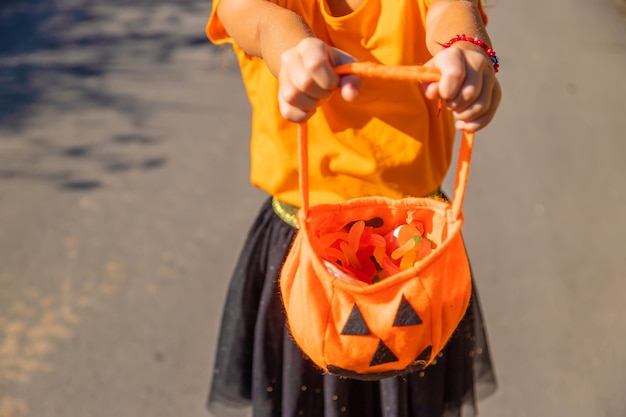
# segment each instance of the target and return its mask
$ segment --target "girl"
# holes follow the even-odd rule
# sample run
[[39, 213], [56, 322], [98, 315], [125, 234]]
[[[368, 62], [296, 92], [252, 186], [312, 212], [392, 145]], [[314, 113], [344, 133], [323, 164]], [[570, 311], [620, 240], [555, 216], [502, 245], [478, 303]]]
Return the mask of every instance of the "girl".
[[[335, 202], [371, 194], [397, 198], [436, 194], [450, 164], [455, 129], [480, 130], [493, 119], [502, 95], [495, 73], [499, 67], [484, 25], [487, 18], [479, 0], [213, 0], [213, 11], [206, 29], [212, 42], [233, 44], [252, 108], [251, 182], [271, 194], [253, 225], [231, 281], [220, 333], [208, 407], [218, 416], [251, 410], [254, 417], [304, 416], [415, 417], [471, 416], [476, 413], [475, 399], [493, 391], [495, 384], [476, 292], [458, 329], [432, 365], [422, 371], [400, 377], [363, 382], [321, 373], [301, 352], [289, 336], [277, 283], [279, 272], [298, 225], [294, 215], [299, 203], [296, 121], [309, 123], [310, 205]], [[332, 67], [357, 60], [392, 65], [433, 65], [441, 70], [441, 81], [420, 85], [386, 80], [360, 79], [356, 76], [337, 76]], [[446, 104], [440, 113], [439, 102]]]

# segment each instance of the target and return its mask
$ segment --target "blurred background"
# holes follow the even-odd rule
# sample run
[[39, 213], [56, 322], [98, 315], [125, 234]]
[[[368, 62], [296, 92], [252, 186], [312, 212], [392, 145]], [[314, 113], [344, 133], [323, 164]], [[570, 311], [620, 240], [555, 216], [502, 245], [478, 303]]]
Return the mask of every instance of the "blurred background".
[[[210, 381], [218, 325], [229, 276], [246, 233], [264, 195], [248, 184], [249, 109], [231, 50], [212, 46], [203, 35], [210, 8], [210, 0], [147, 1], [1, 0], [0, 17], [0, 417], [134, 416], [175, 417], [211, 417], [203, 406]], [[465, 212], [465, 234], [485, 314], [499, 383], [497, 394], [480, 403], [482, 417], [516, 416], [626, 417], [626, 240], [626, 136], [624, 128], [626, 101], [626, 18], [623, 0], [488, 0], [489, 31], [502, 62], [499, 75], [505, 96], [497, 119], [478, 137]]]

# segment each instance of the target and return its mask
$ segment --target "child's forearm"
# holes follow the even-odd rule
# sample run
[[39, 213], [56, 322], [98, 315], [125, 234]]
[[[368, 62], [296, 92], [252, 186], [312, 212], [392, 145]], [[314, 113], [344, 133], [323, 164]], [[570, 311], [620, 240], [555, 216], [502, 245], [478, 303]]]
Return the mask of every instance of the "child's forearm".
[[[427, 47], [433, 56], [442, 49], [442, 44], [459, 34], [464, 34], [482, 39], [491, 47], [491, 42], [489, 38], [477, 5], [477, 0], [433, 0], [427, 14], [427, 26], [426, 37]], [[457, 42], [453, 46], [467, 49], [471, 49], [481, 51], [480, 47], [469, 42]]]
[[242, 49], [251, 55], [263, 58], [272, 73], [278, 75], [280, 68], [280, 57], [284, 51], [297, 45], [302, 39], [313, 36], [312, 31], [300, 16], [289, 10], [283, 8], [265, 0], [222, 0], [218, 6], [217, 13], [224, 26], [230, 35]]
[[[487, 34], [478, 5], [478, 0], [432, 0], [427, 16], [426, 41], [433, 58], [429, 63], [440, 69], [442, 74], [439, 82], [428, 84], [425, 90], [426, 97], [433, 99], [438, 98], [445, 101], [446, 105], [453, 113], [456, 120], [456, 129], [475, 131], [481, 129], [491, 122], [501, 100], [501, 88], [495, 76], [498, 68], [491, 42]], [[480, 38], [486, 45], [478, 45], [471, 41], [452, 42], [450, 48], [442, 48], [442, 45], [459, 35], [464, 34], [472, 38]]]

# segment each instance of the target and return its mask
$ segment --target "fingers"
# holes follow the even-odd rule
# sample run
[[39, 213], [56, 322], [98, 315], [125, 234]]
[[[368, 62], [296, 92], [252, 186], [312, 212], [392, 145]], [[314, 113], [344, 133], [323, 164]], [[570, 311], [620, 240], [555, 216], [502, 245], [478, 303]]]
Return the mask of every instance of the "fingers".
[[311, 117], [317, 107], [332, 95], [339, 86], [343, 98], [349, 101], [356, 99], [360, 85], [359, 77], [349, 76], [340, 78], [334, 71], [334, 66], [342, 63], [355, 61], [352, 57], [329, 46], [317, 38], [306, 38], [295, 47], [283, 53], [281, 57], [281, 69], [279, 73], [279, 89], [278, 98], [281, 114], [288, 120], [295, 122], [302, 122]]
[[311, 77], [305, 71], [301, 56], [295, 53], [285, 53], [282, 57], [282, 61], [281, 70], [278, 77], [279, 81], [279, 91], [278, 95], [280, 112], [287, 120], [298, 122], [306, 120], [312, 114], [322, 98], [327, 94], [321, 86], [316, 85]]
[[341, 77], [340, 86], [340, 90], [342, 98], [349, 102], [355, 101], [358, 96], [362, 83], [361, 78], [355, 75], [346, 75]]
[[[283, 53], [281, 57], [281, 67], [278, 78], [279, 82], [278, 102], [281, 113], [286, 119], [295, 122], [303, 122], [312, 116], [316, 108], [331, 96], [339, 88], [343, 100], [354, 101], [358, 95], [361, 84], [360, 77], [352, 75], [340, 77], [334, 72], [334, 66], [354, 61], [353, 57], [328, 45], [316, 38], [306, 38], [295, 47]], [[436, 55], [427, 65], [436, 66], [441, 72], [441, 79], [437, 82], [424, 84], [426, 98], [445, 100], [447, 107], [455, 114], [457, 128], [472, 131], [482, 129], [491, 121], [501, 100], [501, 89], [487, 58], [482, 51], [453, 48], [448, 48]]]
[[459, 130], [464, 130], [474, 132], [483, 128], [489, 124], [492, 120], [500, 103], [502, 95], [500, 86], [497, 82], [493, 84], [493, 88], [485, 89], [483, 94], [480, 99], [473, 103], [471, 107], [464, 112], [459, 114], [455, 114], [456, 120], [455, 127]]
[[435, 56], [428, 64], [438, 67], [442, 73], [440, 81], [436, 83], [428, 83], [424, 85], [426, 98], [434, 99], [439, 98], [445, 100], [447, 106], [453, 113], [457, 120], [456, 125], [457, 129], [475, 131], [484, 127], [492, 120], [501, 99], [501, 90], [498, 82], [486, 56], [482, 52], [455, 48], [448, 48]]
[[438, 82], [424, 83], [426, 96], [430, 99], [442, 99], [446, 101], [449, 108], [457, 97], [465, 81], [467, 73], [466, 61], [462, 51], [456, 48], [449, 48], [439, 53], [425, 65], [437, 67], [441, 72], [441, 77]]
[[480, 93], [475, 100], [470, 102], [466, 107], [453, 110], [454, 115], [457, 120], [455, 125], [458, 130], [467, 130], [473, 132], [481, 129], [490, 123], [494, 116], [502, 98], [502, 92], [499, 84], [496, 79], [495, 82], [490, 82], [488, 78], [491, 76], [486, 71], [482, 83], [483, 87]]

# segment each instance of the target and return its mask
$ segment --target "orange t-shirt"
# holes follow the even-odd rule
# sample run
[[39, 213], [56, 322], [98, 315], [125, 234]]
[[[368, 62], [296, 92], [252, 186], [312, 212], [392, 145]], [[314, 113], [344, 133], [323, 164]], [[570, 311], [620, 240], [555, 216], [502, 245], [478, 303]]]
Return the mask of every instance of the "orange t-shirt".
[[[450, 163], [455, 133], [451, 114], [444, 109], [438, 118], [438, 102], [424, 98], [422, 85], [400, 81], [365, 79], [359, 96], [355, 102], [347, 103], [337, 94], [321, 105], [309, 121], [309, 150], [310, 204], [335, 202], [357, 197], [376, 195], [397, 198], [426, 195], [436, 190], [445, 177]], [[272, 0], [302, 16], [318, 38], [354, 56], [357, 60], [393, 65], [421, 65], [431, 58], [425, 44], [425, 22], [429, 0], [365, 0], [361, 7], [346, 16], [335, 17], [330, 14], [324, 0]], [[213, 10], [206, 29], [208, 37], [216, 44], [232, 43], [238, 58], [246, 90], [252, 107], [251, 180], [254, 185], [290, 204], [299, 206], [297, 143], [297, 125], [284, 120], [280, 114], [277, 100], [278, 82], [261, 59], [248, 55], [237, 46], [222, 25], [215, 11], [220, 0], [213, 0]]]

